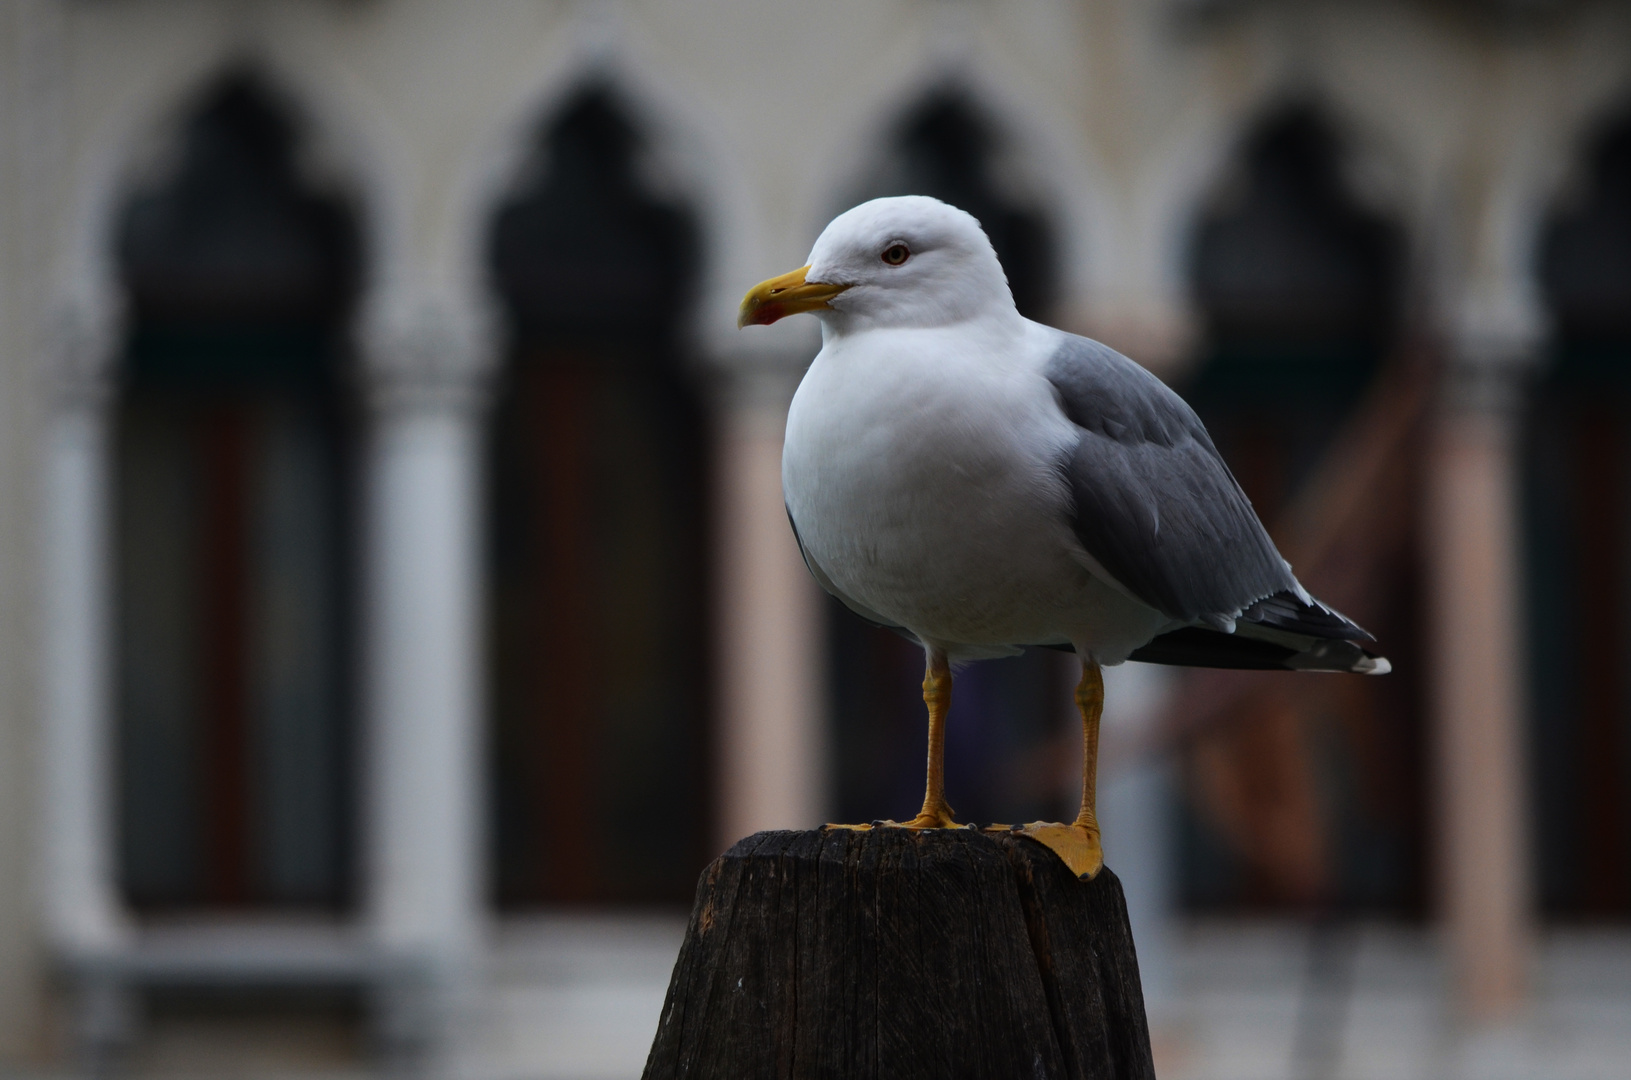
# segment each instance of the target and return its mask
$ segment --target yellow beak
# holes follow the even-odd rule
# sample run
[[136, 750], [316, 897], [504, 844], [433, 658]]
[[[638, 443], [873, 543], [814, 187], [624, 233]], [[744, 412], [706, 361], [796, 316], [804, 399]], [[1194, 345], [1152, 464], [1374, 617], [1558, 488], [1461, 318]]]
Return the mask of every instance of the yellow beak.
[[769, 325], [786, 316], [829, 307], [828, 301], [849, 287], [847, 284], [807, 283], [805, 276], [810, 267], [806, 266], [759, 283], [745, 295], [739, 310], [738, 328], [754, 325]]

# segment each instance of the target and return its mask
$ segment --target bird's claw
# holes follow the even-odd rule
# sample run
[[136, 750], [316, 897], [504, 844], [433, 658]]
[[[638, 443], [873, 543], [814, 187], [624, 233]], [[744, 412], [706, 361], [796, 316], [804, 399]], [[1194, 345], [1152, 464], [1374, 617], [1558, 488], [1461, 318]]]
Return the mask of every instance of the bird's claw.
[[910, 821], [902, 823], [891, 819], [877, 820], [870, 823], [826, 823], [821, 827], [825, 830], [870, 831], [876, 828], [893, 828], [919, 830], [938, 829], [957, 829], [973, 827], [956, 822], [949, 807], [938, 813], [926, 810]]
[[916, 830], [961, 828], [962, 826], [954, 820], [954, 812], [943, 798], [935, 802], [926, 802], [918, 815], [910, 821], [897, 826]]
[[957, 823], [949, 812], [938, 814], [923, 812], [907, 823], [889, 823], [895, 824], [899, 827], [917, 830], [940, 829], [952, 829], [963, 828], [963, 824]]

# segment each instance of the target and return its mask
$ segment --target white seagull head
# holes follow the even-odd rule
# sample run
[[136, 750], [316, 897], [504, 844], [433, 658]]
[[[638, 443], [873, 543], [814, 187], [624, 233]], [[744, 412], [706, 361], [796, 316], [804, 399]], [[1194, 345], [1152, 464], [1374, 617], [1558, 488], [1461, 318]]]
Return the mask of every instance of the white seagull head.
[[828, 333], [841, 335], [874, 328], [923, 328], [953, 325], [981, 317], [1016, 313], [1011, 292], [996, 253], [978, 221], [966, 212], [927, 196], [879, 198], [852, 208], [834, 219], [816, 240], [806, 267], [760, 283], [743, 298], [738, 326], [772, 323], [788, 315], [806, 311], [818, 315]]

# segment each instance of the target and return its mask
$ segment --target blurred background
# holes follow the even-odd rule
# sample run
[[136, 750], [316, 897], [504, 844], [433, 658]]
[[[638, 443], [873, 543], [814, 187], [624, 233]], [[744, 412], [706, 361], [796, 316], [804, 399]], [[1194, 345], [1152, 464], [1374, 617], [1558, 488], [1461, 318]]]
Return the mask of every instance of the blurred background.
[[[1612, 1077], [1631, 1059], [1631, 304], [1631, 5], [1605, 0], [698, 0], [510, 0], [3, 0], [0, 34], [0, 1071], [9, 1075], [635, 1077], [642, 1068], [699, 871], [732, 841], [757, 829], [910, 816], [922, 795], [921, 652], [852, 618], [809, 580], [784, 519], [778, 464], [787, 401], [819, 341], [813, 319], [737, 333], [735, 304], [752, 283], [797, 266], [833, 214], [881, 193], [931, 193], [977, 215], [1000, 253], [1022, 312], [1120, 347], [1190, 399], [1304, 583], [1375, 632], [1395, 671], [1384, 679], [1123, 667], [1110, 672], [1100, 787], [1108, 861], [1127, 887], [1163, 1078]], [[1080, 756], [1072, 658], [1042, 651], [960, 673], [948, 735], [948, 793], [964, 821], [1057, 819], [1073, 811]]]

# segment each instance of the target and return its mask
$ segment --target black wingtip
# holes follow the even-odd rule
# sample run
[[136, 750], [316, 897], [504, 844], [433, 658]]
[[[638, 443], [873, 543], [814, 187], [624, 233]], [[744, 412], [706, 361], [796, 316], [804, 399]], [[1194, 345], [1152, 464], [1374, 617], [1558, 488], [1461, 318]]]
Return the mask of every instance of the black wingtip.
[[1387, 658], [1371, 653], [1349, 640], [1333, 639], [1320, 640], [1301, 650], [1280, 643], [1198, 627], [1182, 627], [1159, 636], [1131, 654], [1130, 659], [1142, 662], [1179, 666], [1255, 670], [1279, 670], [1384, 674], [1392, 669]]
[[1286, 665], [1293, 670], [1355, 673], [1360, 674], [1385, 674], [1391, 671], [1391, 664], [1386, 658], [1362, 649], [1351, 641], [1341, 640], [1327, 640], [1316, 642], [1306, 650], [1295, 654]]

